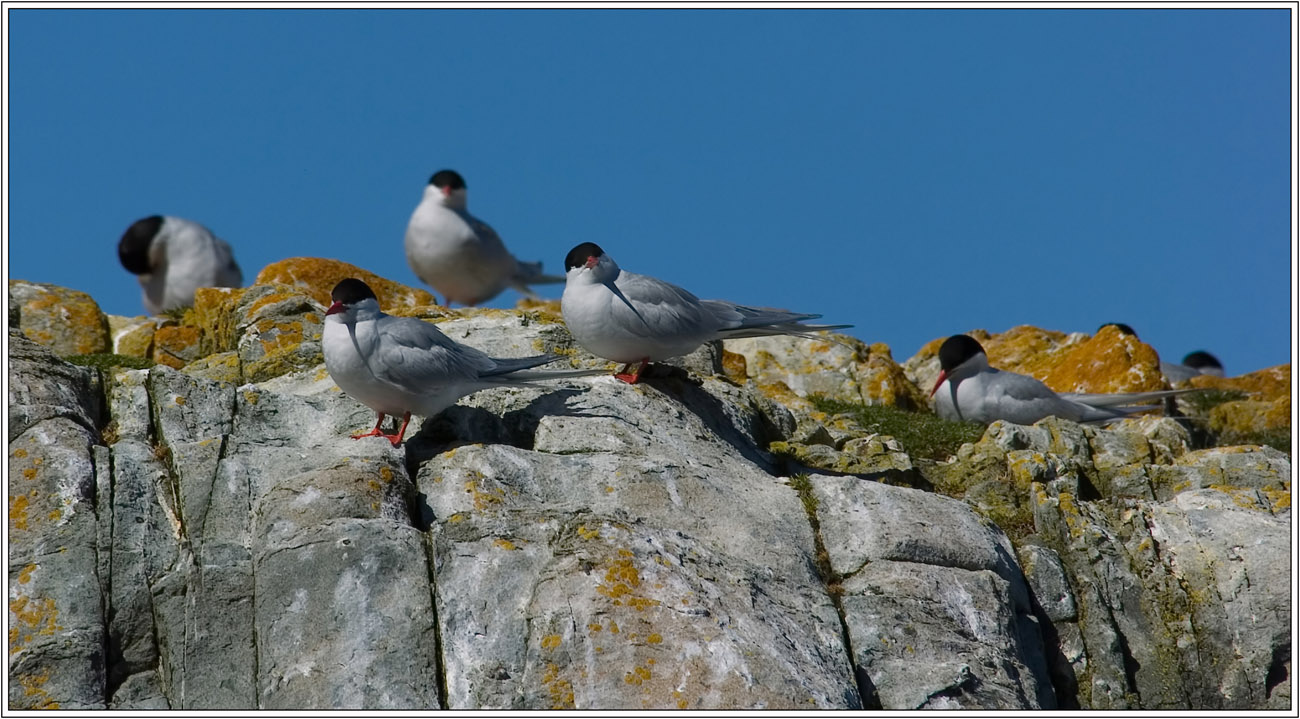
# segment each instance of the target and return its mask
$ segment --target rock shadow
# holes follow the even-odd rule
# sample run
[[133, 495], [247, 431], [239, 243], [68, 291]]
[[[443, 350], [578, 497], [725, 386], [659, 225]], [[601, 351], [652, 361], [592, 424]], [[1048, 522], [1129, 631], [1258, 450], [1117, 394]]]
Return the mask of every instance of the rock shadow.
[[703, 380], [684, 369], [669, 365], [655, 364], [656, 371], [651, 374], [643, 374], [641, 382], [676, 400], [697, 416], [712, 433], [735, 448], [741, 455], [769, 474], [778, 475], [781, 466], [775, 457], [764, 449], [770, 442], [782, 439], [781, 432], [765, 414], [752, 407], [755, 437], [747, 433], [740, 427], [727, 420], [727, 412], [723, 401], [703, 388]]

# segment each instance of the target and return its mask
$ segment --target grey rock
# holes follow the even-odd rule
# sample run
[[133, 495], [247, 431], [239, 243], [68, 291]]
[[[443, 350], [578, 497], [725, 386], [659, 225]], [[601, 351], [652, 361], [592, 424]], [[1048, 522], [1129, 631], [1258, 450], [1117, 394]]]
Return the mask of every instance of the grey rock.
[[[502, 413], [536, 413], [532, 448], [469, 444], [434, 456], [420, 466], [417, 481], [431, 523], [450, 708], [736, 708], [857, 707], [859, 700], [834, 604], [813, 570], [814, 541], [794, 491], [762, 468], [769, 460], [751, 447], [759, 411], [730, 401], [731, 386], [707, 379], [702, 387], [670, 378], [630, 387], [602, 377], [582, 391], [564, 391], [537, 398], [517, 393]], [[491, 598], [476, 588], [494, 586]]]
[[1047, 618], [1053, 622], [1074, 621], [1078, 619], [1077, 605], [1064, 568], [1057, 554], [1049, 548], [1031, 544], [1018, 548], [1017, 553], [1022, 568], [1036, 600], [1043, 609]]
[[105, 707], [104, 613], [97, 547], [100, 542], [95, 503], [98, 488], [97, 473], [107, 469], [96, 466], [91, 447], [97, 442], [96, 417], [98, 387], [86, 370], [69, 365], [11, 330], [9, 338], [8, 549], [9, 706], [16, 709], [101, 709]]
[[[889, 439], [813, 410], [794, 393], [733, 375], [738, 361], [712, 344], [630, 386], [606, 376], [481, 392], [434, 417], [414, 419], [403, 446], [346, 436], [373, 425], [374, 413], [338, 391], [319, 361], [320, 307], [293, 288], [251, 288], [211, 324], [229, 354], [177, 370], [94, 370], [71, 366], [11, 330], [9, 374], [9, 533], [10, 707], [218, 710], [398, 710], [935, 708], [1284, 710], [1290, 705], [1290, 459], [1274, 450], [1251, 447], [1190, 451], [1186, 431], [1172, 420], [1146, 418], [1095, 429], [1049, 419], [1029, 428], [997, 422], [949, 462], [914, 460]], [[498, 356], [560, 353], [556, 366], [609, 367], [576, 347], [553, 313], [482, 310], [437, 318], [452, 337]], [[851, 373], [829, 378], [850, 396], [893, 390], [895, 366], [879, 345]], [[800, 367], [799, 341], [772, 366], [772, 386], [816, 384]], [[862, 476], [796, 475], [816, 452]], [[912, 480], [938, 494], [863, 479]]]
[[889, 710], [978, 708], [1025, 709], [1056, 708], [1026, 585], [1006, 536], [963, 503], [920, 491], [844, 477], [813, 476], [810, 480], [822, 537], [833, 572], [844, 577], [842, 602], [856, 665], [869, 676], [882, 708]]

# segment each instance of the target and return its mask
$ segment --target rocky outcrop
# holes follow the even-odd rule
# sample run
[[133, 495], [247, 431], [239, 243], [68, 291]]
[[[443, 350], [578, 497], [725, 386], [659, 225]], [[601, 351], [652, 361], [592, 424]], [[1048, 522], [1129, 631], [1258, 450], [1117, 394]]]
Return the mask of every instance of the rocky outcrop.
[[[188, 317], [199, 350], [180, 367], [72, 366], [12, 327], [9, 334], [9, 705], [16, 709], [832, 709], [1278, 709], [1290, 707], [1290, 458], [1258, 445], [1198, 448], [1192, 433], [1172, 418], [1143, 418], [1100, 429], [1048, 419], [1030, 428], [997, 423], [947, 455], [909, 446], [822, 402], [882, 404], [920, 420], [924, 396], [883, 345], [763, 338], [704, 348], [631, 387], [606, 376], [475, 394], [436, 417], [413, 420], [404, 446], [345, 436], [371, 425], [374, 414], [337, 390], [319, 360], [320, 287], [279, 281], [201, 294]], [[605, 366], [575, 347], [551, 303], [530, 303], [515, 311], [407, 307], [462, 342], [504, 356], [556, 352], [575, 366]]]

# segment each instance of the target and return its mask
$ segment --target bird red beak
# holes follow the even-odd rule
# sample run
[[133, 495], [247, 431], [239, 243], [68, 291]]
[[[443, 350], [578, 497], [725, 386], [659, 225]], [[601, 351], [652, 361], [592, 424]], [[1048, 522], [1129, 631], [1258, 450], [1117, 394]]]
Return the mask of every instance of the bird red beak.
[[343, 312], [347, 309], [339, 302], [335, 300], [330, 306], [325, 313], [327, 316]]
[[598, 257], [594, 256], [589, 256], [585, 264], [585, 268], [593, 268], [598, 262]]
[[935, 384], [931, 391], [930, 396], [932, 398], [944, 381], [948, 378], [948, 374], [945, 369], [941, 371]]

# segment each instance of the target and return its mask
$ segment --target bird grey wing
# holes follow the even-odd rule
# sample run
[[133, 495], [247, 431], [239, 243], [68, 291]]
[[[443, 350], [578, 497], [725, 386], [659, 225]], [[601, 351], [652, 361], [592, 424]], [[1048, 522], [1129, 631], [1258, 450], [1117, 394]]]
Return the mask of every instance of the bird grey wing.
[[803, 324], [804, 320], [819, 318], [820, 314], [801, 313], [775, 308], [745, 306], [722, 300], [704, 300], [703, 304], [711, 309], [715, 315], [726, 322], [726, 328], [720, 334], [725, 338], [731, 339], [775, 335], [793, 335], [807, 338], [816, 339], [811, 333], [819, 331], [848, 328], [853, 325], [813, 325]]
[[483, 249], [492, 253], [509, 254], [503, 242], [496, 231], [488, 224], [465, 212], [464, 218], [478, 238]]
[[1095, 421], [1115, 417], [1113, 413], [1088, 407], [1062, 398], [1040, 381], [1030, 376], [1009, 372], [999, 372], [993, 376], [997, 379], [989, 384], [990, 391], [988, 399], [995, 408], [998, 417], [1019, 424], [1031, 424], [1047, 416], [1055, 416], [1074, 421]]
[[1165, 377], [1172, 383], [1182, 382], [1200, 375], [1200, 372], [1195, 368], [1189, 367], [1184, 365], [1167, 362], [1160, 362], [1160, 368]]
[[431, 324], [417, 319], [385, 316], [384, 321], [377, 329], [379, 340], [376, 357], [369, 368], [376, 378], [405, 391], [417, 391], [423, 388], [434, 389], [449, 382], [473, 380], [495, 369], [497, 364], [487, 355], [479, 350], [456, 343]]
[[516, 270], [511, 282], [511, 286], [522, 293], [533, 295], [527, 285], [534, 284], [552, 284], [565, 282], [567, 277], [546, 274], [542, 272], [542, 262], [524, 262], [516, 259]]
[[558, 355], [540, 355], [518, 358], [490, 358], [494, 365], [491, 369], [480, 372], [480, 376], [498, 376], [532, 368], [555, 361], [562, 358]]
[[220, 286], [241, 287], [243, 283], [242, 271], [234, 258], [231, 246], [219, 238], [214, 238], [214, 249], [217, 271], [216, 279]]
[[1060, 397], [1094, 407], [1111, 407], [1151, 401], [1193, 392], [1202, 391], [1200, 387], [1179, 389], [1123, 393], [1065, 393]]
[[623, 271], [612, 285], [616, 296], [612, 310], [621, 321], [625, 330], [634, 335], [644, 337], [698, 335], [708, 338], [725, 326], [724, 320], [687, 290], [653, 277]]

